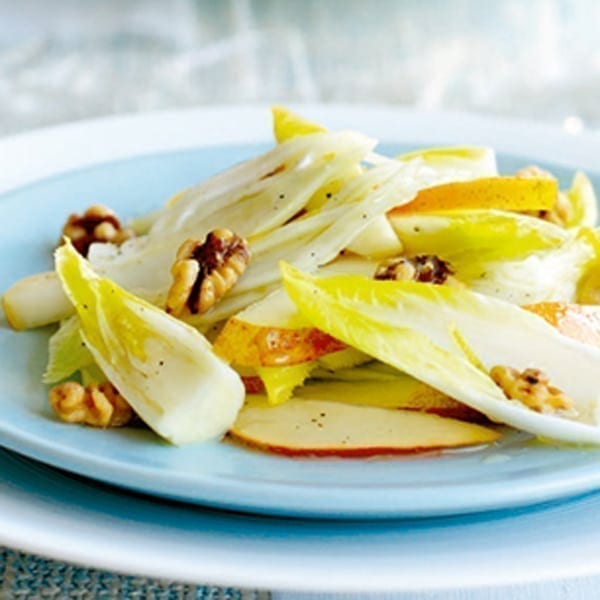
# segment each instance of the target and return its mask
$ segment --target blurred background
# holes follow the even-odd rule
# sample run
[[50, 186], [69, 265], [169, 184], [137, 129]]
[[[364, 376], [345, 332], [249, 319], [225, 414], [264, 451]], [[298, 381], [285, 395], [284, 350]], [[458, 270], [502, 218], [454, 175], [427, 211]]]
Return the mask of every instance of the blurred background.
[[600, 126], [600, 47], [597, 30], [600, 23], [600, 1], [587, 0], [362, 0], [54, 0], [0, 1], [0, 136], [47, 124], [108, 114], [225, 103], [302, 102], [384, 103], [432, 109], [450, 109], [525, 117], [557, 124], [572, 132]]

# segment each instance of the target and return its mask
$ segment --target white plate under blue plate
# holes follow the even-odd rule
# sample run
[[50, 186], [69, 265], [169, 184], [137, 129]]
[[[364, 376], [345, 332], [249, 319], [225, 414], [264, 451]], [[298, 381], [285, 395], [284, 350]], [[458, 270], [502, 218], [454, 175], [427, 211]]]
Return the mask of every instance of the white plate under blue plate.
[[[207, 509], [189, 504], [167, 502], [145, 495], [134, 495], [60, 472], [0, 449], [0, 544], [67, 561], [124, 573], [196, 583], [264, 589], [333, 592], [411, 592], [444, 591], [489, 586], [548, 582], [600, 574], [600, 494], [587, 495], [568, 502], [547, 504], [533, 508], [448, 518], [348, 522], [268, 518]], [[526, 597], [553, 598], [557, 595], [530, 595]]]
[[[560, 498], [600, 488], [600, 452], [527, 444], [520, 436], [510, 436], [498, 445], [484, 450], [423, 457], [360, 460], [293, 459], [254, 452], [230, 444], [216, 443], [176, 448], [163, 443], [149, 431], [130, 429], [106, 431], [67, 425], [56, 420], [47, 406], [46, 389], [38, 382], [45, 364], [48, 330], [15, 334], [3, 321], [0, 331], [0, 443], [8, 448], [66, 470], [112, 484], [162, 497], [230, 509], [273, 515], [343, 518], [429, 517], [517, 507]], [[0, 290], [23, 275], [51, 268], [51, 252], [66, 215], [94, 203], [108, 203], [123, 217], [138, 215], [162, 204], [172, 193], [268, 147], [270, 134], [268, 110], [231, 108], [114, 119], [47, 130], [0, 142], [0, 208], [2, 216], [0, 223]], [[533, 162], [549, 167], [567, 183], [575, 168], [585, 169], [598, 184], [595, 157], [600, 154], [600, 140], [591, 136], [572, 137], [537, 126], [454, 115], [430, 115], [387, 109], [307, 107], [306, 114], [332, 127], [354, 127], [384, 140], [383, 151], [394, 153], [417, 146], [447, 143], [479, 143], [497, 147], [501, 168], [510, 171]]]

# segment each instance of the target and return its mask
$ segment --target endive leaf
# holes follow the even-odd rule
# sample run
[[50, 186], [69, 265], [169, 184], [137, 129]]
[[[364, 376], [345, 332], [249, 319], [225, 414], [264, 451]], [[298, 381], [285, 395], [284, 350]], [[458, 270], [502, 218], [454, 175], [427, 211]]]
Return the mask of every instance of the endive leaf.
[[578, 295], [582, 281], [598, 261], [597, 249], [588, 236], [576, 235], [559, 247], [536, 252], [520, 260], [499, 261], [486, 264], [482, 276], [468, 281], [472, 290], [520, 305], [550, 301], [571, 302], [582, 302]]
[[56, 251], [56, 268], [67, 294], [75, 307], [81, 323], [81, 337], [98, 365], [143, 420], [161, 436], [176, 444], [204, 441], [221, 437], [233, 423], [244, 399], [244, 388], [238, 375], [212, 352], [210, 345], [198, 331], [142, 300], [123, 290], [110, 280], [98, 277], [87, 262], [68, 243]]
[[584, 173], [578, 172], [574, 177], [570, 189], [563, 193], [571, 205], [571, 214], [566, 226], [570, 228], [577, 227], [593, 227], [597, 224], [598, 216], [598, 208], [596, 196], [592, 183]]
[[151, 237], [176, 232], [194, 232], [197, 236], [199, 228], [205, 232], [224, 225], [245, 237], [269, 231], [284, 223], [301, 210], [317, 190], [330, 183], [336, 181], [350, 169], [356, 166], [375, 145], [375, 141], [355, 132], [341, 132], [299, 136], [285, 141], [266, 153], [244, 162], [184, 191], [176, 202], [165, 208], [148, 233]]
[[421, 162], [439, 171], [449, 171], [469, 173], [469, 178], [484, 177], [492, 177], [498, 175], [495, 153], [492, 148], [473, 146], [450, 146], [448, 147], [437, 147], [421, 149], [400, 155], [397, 159], [406, 162]]
[[[496, 420], [543, 437], [567, 442], [600, 444], [599, 409], [600, 390], [596, 376], [600, 363], [600, 349], [577, 342], [560, 334], [541, 318], [514, 305], [457, 288], [410, 282], [374, 281], [358, 276], [341, 276], [319, 279], [306, 275], [287, 265], [282, 265], [285, 289], [304, 316], [316, 327], [358, 349], [407, 373]], [[472, 364], [456, 344], [452, 331], [458, 331], [480, 363], [488, 370], [497, 364], [518, 369], [538, 368], [573, 400], [577, 416], [572, 419], [553, 414], [539, 414], [516, 400], [508, 400], [488, 375]]]
[[558, 247], [570, 237], [562, 228], [537, 218], [506, 211], [486, 210], [470, 210], [416, 215], [390, 215], [389, 220], [404, 245], [406, 255], [435, 254], [448, 261], [465, 276], [469, 278], [476, 274], [483, 264], [493, 261], [519, 259], [539, 250]]
[[93, 357], [81, 338], [80, 331], [81, 322], [78, 316], [74, 315], [63, 322], [59, 328], [52, 336], [49, 341], [49, 356], [47, 365], [42, 381], [47, 384], [56, 383], [69, 377], [81, 369], [94, 364]]
[[406, 255], [434, 254], [450, 263], [457, 278], [476, 291], [518, 304], [525, 304], [552, 300], [570, 302], [575, 301], [580, 280], [588, 271], [597, 254], [597, 248], [592, 235], [585, 235], [583, 230], [578, 234], [537, 218], [505, 211], [479, 211], [456, 211], [434, 214], [391, 216], [390, 221], [404, 245]]
[[295, 388], [302, 385], [316, 365], [315, 361], [310, 361], [288, 366], [257, 367], [256, 372], [261, 379], [264, 385], [269, 403], [275, 405], [283, 403], [290, 399]]
[[[327, 129], [319, 124], [312, 122], [297, 114], [285, 107], [275, 105], [271, 110], [273, 121], [273, 130], [276, 141], [280, 144], [296, 137], [319, 133], [326, 133]], [[319, 210], [329, 199], [338, 194], [345, 183], [358, 176], [363, 172], [363, 168], [357, 163], [339, 172], [337, 178], [328, 182], [314, 192], [310, 199], [306, 204], [306, 211]]]
[[334, 260], [353, 240], [362, 230], [387, 211], [391, 206], [412, 200], [421, 181], [430, 181], [430, 177], [424, 175], [417, 169], [391, 161], [390, 163], [372, 168], [363, 175], [348, 183], [337, 198], [332, 200], [319, 213], [304, 216], [264, 235], [248, 238], [252, 259], [246, 271], [228, 295], [212, 310], [190, 317], [189, 322], [198, 327], [205, 327], [210, 324], [229, 317], [279, 287], [281, 283], [281, 277], [278, 267], [279, 260], [284, 260], [304, 270], [313, 270]]
[[316, 123], [309, 121], [285, 107], [279, 106], [273, 106], [271, 110], [273, 121], [273, 130], [276, 141], [280, 143], [292, 138], [299, 136], [317, 133], [323, 133], [327, 131], [324, 127]]

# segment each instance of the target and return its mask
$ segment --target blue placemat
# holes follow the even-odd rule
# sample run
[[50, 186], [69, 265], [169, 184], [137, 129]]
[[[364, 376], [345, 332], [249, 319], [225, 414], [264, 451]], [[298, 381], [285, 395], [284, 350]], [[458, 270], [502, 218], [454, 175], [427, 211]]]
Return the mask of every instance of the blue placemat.
[[95, 569], [77, 567], [0, 547], [0, 599], [12, 599], [19, 600], [39, 598], [48, 599], [112, 599], [116, 598], [166, 600], [267, 600], [271, 597], [268, 592], [188, 585], [180, 583], [133, 576], [119, 575]]

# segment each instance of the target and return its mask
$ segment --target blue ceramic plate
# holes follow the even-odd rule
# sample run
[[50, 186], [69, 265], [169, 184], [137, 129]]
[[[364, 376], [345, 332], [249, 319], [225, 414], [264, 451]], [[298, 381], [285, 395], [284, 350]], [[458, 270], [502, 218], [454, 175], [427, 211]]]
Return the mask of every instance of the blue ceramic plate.
[[[498, 445], [482, 450], [456, 452], [438, 456], [360, 460], [322, 459], [294, 459], [259, 453], [223, 442], [177, 448], [165, 444], [149, 431], [138, 429], [103, 431], [63, 424], [53, 416], [47, 404], [47, 391], [39, 380], [45, 364], [49, 329], [20, 333], [11, 331], [4, 320], [0, 326], [0, 442], [7, 448], [80, 475], [157, 496], [210, 506], [272, 515], [343, 518], [427, 517], [458, 514], [528, 505], [600, 488], [600, 454], [594, 451], [570, 450], [531, 444], [524, 435], [508, 435]], [[0, 163], [7, 174], [0, 182], [2, 219], [0, 223], [0, 290], [27, 274], [51, 268], [51, 253], [66, 215], [93, 203], [107, 203], [124, 216], [135, 216], [158, 206], [176, 191], [268, 147], [269, 131], [267, 110], [231, 109], [110, 120], [51, 130], [0, 142]], [[383, 150], [393, 154], [414, 146], [444, 143], [484, 143], [499, 148], [500, 169], [510, 171], [533, 162], [547, 166], [567, 183], [576, 166], [595, 178], [593, 159], [600, 147], [593, 137], [572, 138], [545, 128], [452, 115], [435, 116], [388, 110], [311, 107], [305, 112], [333, 127], [354, 127], [384, 139]]]

